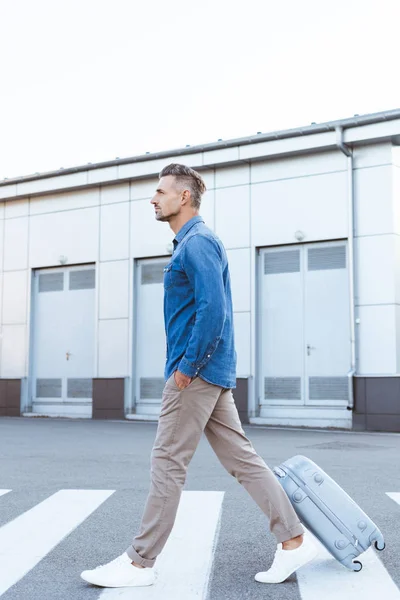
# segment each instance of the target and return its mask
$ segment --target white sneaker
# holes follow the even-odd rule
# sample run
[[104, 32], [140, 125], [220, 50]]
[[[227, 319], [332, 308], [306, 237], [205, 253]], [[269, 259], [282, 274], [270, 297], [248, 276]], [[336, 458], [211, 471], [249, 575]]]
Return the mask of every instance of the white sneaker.
[[86, 570], [81, 573], [81, 577], [87, 582], [98, 586], [114, 588], [123, 587], [128, 587], [149, 586], [153, 584], [155, 580], [154, 570], [151, 568], [139, 568], [131, 564], [133, 562], [126, 552], [109, 563], [100, 566], [92, 570]]
[[265, 572], [260, 572], [255, 575], [255, 580], [264, 583], [280, 583], [284, 581], [293, 573], [316, 557], [318, 553], [318, 549], [315, 543], [311, 540], [309, 536], [304, 535], [302, 544], [297, 548], [293, 550], [284, 550], [281, 543], [279, 543], [273, 562], [269, 570]]

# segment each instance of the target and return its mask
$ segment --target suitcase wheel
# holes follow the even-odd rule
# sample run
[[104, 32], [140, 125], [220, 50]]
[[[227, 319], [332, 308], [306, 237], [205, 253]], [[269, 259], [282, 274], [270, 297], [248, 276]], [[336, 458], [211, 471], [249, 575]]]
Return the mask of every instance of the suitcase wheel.
[[383, 551], [384, 550], [386, 546], [384, 542], [381, 542], [375, 541], [375, 546], [376, 550], [381, 551]]
[[357, 561], [353, 561], [354, 568], [352, 569], [356, 572], [358, 572], [362, 570], [363, 566], [361, 562]]

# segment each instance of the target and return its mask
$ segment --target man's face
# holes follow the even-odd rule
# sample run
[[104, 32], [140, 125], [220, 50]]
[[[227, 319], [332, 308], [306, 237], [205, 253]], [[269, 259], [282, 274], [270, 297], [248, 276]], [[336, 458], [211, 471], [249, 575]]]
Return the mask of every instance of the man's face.
[[156, 192], [151, 201], [155, 208], [155, 216], [158, 221], [167, 222], [174, 216], [179, 214], [181, 210], [181, 204], [182, 192], [178, 191], [176, 187], [175, 176], [168, 175], [160, 179]]

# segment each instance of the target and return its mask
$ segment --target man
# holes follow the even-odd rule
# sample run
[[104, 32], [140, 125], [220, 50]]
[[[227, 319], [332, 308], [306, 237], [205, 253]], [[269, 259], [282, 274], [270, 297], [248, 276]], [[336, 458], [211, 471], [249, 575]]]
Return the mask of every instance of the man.
[[139, 532], [125, 553], [107, 565], [82, 573], [82, 578], [91, 583], [106, 587], [143, 586], [154, 584], [153, 565], [164, 546], [173, 526], [188, 465], [197, 447], [203, 431], [222, 464], [246, 489], [269, 519], [271, 531], [277, 539], [278, 547], [273, 563], [269, 571], [256, 574], [256, 581], [268, 583], [281, 582], [316, 555], [316, 547], [304, 531], [283, 489], [272, 472], [253, 448], [242, 429], [231, 390], [236, 387], [236, 360], [230, 278], [226, 253], [221, 241], [205, 224], [199, 213], [202, 195], [206, 189], [203, 178], [191, 168], [178, 164], [171, 164], [162, 170], [158, 187], [151, 203], [154, 207], [156, 220], [168, 223], [175, 234], [173, 256], [164, 270], [164, 315], [167, 343], [166, 380], [156, 438], [151, 457], [151, 485]]

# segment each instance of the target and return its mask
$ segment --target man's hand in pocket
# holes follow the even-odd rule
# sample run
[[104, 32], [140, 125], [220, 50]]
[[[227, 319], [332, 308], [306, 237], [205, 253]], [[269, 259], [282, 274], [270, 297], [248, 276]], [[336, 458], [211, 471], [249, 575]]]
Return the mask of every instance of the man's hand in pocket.
[[182, 390], [186, 388], [192, 381], [192, 378], [189, 377], [185, 375], [178, 370], [174, 372], [174, 377], [176, 385]]

